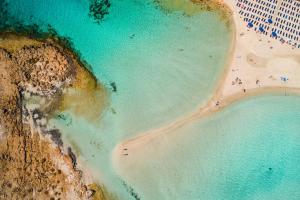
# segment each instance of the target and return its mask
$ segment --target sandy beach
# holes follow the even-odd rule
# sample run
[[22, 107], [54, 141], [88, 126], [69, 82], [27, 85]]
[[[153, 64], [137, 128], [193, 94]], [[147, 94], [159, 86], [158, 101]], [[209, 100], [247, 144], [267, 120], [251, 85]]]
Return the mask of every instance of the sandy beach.
[[236, 5], [236, 1], [229, 0], [225, 0], [220, 2], [228, 6], [232, 11], [232, 24], [234, 31], [232, 44], [223, 73], [210, 100], [204, 105], [199, 106], [194, 112], [180, 118], [162, 127], [138, 134], [138, 136], [122, 142], [115, 149], [112, 157], [115, 168], [119, 173], [126, 173], [126, 170], [122, 172], [118, 166], [123, 162], [130, 163], [130, 152], [137, 152], [155, 138], [160, 137], [164, 134], [171, 134], [175, 130], [218, 111], [227, 106], [239, 100], [252, 96], [268, 93], [293, 94], [300, 94], [300, 78], [296, 78], [300, 76], [300, 50], [289, 45], [285, 44], [266, 35], [257, 33], [253, 30], [249, 30], [246, 23], [239, 14], [239, 9]]
[[[190, 0], [118, 1], [111, 0], [79, 2], [55, 0], [51, 3], [45, 0], [39, 1], [8, 0], [9, 5], [1, 5], [4, 25], [15, 26], [19, 35], [0, 34], [0, 72], [3, 78], [0, 82], [2, 86], [0, 136], [3, 141], [0, 145], [0, 166], [6, 165], [1, 176], [5, 186], [0, 196], [14, 195], [37, 198], [74, 199], [213, 199], [258, 199], [248, 197], [249, 193], [258, 196], [257, 190], [271, 191], [284, 178], [289, 181], [294, 179], [294, 172], [299, 171], [300, 161], [293, 158], [300, 152], [298, 137], [299, 103], [300, 85], [300, 46], [298, 34], [300, 5], [297, 0], [263, 0], [255, 1], [233, 0]], [[273, 151], [274, 143], [278, 144], [277, 153]], [[300, 176], [296, 188], [299, 192]], [[260, 96], [264, 99], [251, 102]], [[291, 19], [286, 17], [285, 13], [292, 15]], [[21, 28], [22, 23], [30, 25]], [[43, 33], [44, 27], [50, 33]], [[291, 176], [283, 176], [288, 171]], [[282, 166], [290, 167], [286, 171]], [[25, 188], [18, 185], [30, 185]]]

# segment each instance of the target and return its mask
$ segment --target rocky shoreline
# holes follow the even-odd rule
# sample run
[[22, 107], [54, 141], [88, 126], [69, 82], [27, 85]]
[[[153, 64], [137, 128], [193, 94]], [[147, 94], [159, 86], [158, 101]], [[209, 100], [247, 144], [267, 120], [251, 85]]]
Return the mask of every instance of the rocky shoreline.
[[[100, 186], [86, 181], [84, 172], [78, 169], [75, 155], [70, 147], [64, 149], [60, 131], [49, 127], [47, 121], [57, 110], [72, 109], [80, 114], [81, 110], [76, 110], [79, 104], [89, 104], [103, 98], [97, 105], [98, 109], [92, 115], [85, 113], [91, 118], [99, 117], [106, 101], [106, 92], [103, 86], [99, 85], [96, 80], [88, 70], [83, 67], [73, 54], [51, 39], [39, 41], [12, 34], [6, 34], [5, 37], [0, 37], [0, 136], [0, 199], [49, 199], [53, 200], [64, 199], [107, 199], [106, 190]], [[79, 98], [74, 103], [70, 105], [69, 100], [75, 97]]]

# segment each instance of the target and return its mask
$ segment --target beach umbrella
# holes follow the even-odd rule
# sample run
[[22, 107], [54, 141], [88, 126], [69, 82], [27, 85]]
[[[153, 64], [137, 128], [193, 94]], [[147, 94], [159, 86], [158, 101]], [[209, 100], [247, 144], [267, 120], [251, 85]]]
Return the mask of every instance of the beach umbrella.
[[268, 19], [268, 23], [271, 23], [269, 24], [273, 23], [272, 19]]
[[254, 27], [253, 26], [253, 25], [250, 21], [248, 24], [249, 29], [250, 28]]
[[272, 33], [272, 37], [277, 37], [277, 33], [273, 31]]
[[265, 32], [264, 31], [263, 27], [259, 27], [259, 31], [261, 32]]

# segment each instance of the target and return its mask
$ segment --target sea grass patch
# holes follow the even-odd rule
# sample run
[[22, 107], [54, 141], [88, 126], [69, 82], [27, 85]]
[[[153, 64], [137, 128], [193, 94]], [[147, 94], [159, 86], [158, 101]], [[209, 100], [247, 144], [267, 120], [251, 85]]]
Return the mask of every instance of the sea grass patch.
[[192, 16], [198, 14], [202, 12], [216, 12], [220, 17], [223, 21], [225, 21], [226, 25], [230, 26], [232, 19], [232, 12], [229, 7], [222, 3], [216, 0], [154, 0], [154, 3], [161, 9], [166, 13], [178, 12], [182, 12], [184, 15], [188, 16]]

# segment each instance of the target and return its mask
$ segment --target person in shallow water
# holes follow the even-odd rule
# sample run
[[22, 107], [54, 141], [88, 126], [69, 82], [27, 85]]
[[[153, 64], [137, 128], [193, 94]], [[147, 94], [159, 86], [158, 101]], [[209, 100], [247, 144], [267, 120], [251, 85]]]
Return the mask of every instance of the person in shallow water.
[[110, 85], [112, 87], [112, 91], [115, 92], [117, 92], [117, 87], [115, 82], [111, 82]]

